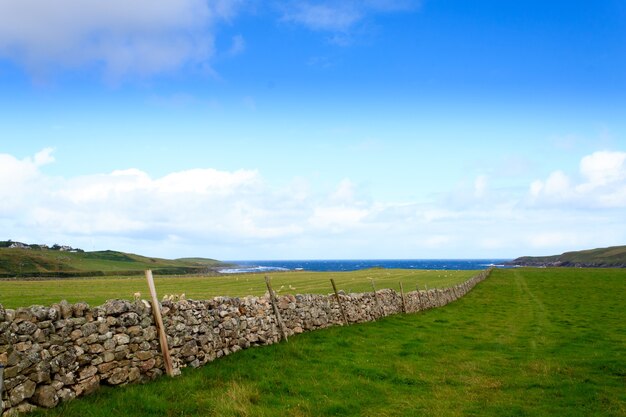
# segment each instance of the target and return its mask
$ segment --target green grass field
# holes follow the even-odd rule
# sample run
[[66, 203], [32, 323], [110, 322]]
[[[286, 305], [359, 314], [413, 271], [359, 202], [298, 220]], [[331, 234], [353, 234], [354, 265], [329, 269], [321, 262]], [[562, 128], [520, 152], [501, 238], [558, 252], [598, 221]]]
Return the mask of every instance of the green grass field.
[[[43, 249], [27, 249], [0, 247], [0, 276], [7, 277], [46, 276], [85, 276], [121, 273], [128, 274], [139, 274], [146, 269], [151, 269], [165, 273], [195, 273], [213, 269], [227, 264], [212, 259], [200, 258], [186, 258], [173, 260], [148, 257], [116, 251], [74, 252]], [[6, 240], [0, 243], [7, 244]]]
[[[443, 287], [462, 282], [476, 274], [476, 271], [440, 271], [371, 269], [359, 271], [334, 273], [301, 272], [283, 272], [271, 274], [273, 288], [278, 294], [315, 293], [331, 293], [332, 289], [329, 279], [334, 278], [338, 288], [348, 292], [360, 292], [371, 291], [371, 280], [374, 280], [377, 289], [393, 288], [399, 291], [399, 282], [402, 281], [405, 291], [415, 290], [417, 283], [422, 290], [426, 284], [430, 288]], [[135, 292], [140, 291], [145, 299], [149, 299], [149, 293], [145, 278], [141, 277], [98, 277], [85, 279], [71, 279], [36, 281], [0, 281], [0, 303], [9, 308], [33, 305], [50, 305], [64, 299], [73, 302], [84, 301], [93, 306], [102, 304], [105, 300], [117, 298], [132, 299]], [[155, 283], [159, 296], [166, 294], [184, 294], [191, 299], [205, 299], [217, 296], [232, 296], [263, 295], [266, 290], [264, 275], [259, 274], [215, 276], [155, 276]]]
[[218, 360], [200, 369], [185, 369], [182, 376], [173, 380], [166, 377], [144, 385], [100, 389], [96, 394], [39, 414], [51, 416], [458, 416], [626, 416], [626, 271], [614, 269], [515, 269], [496, 271], [464, 298], [443, 308], [410, 315], [397, 315], [372, 323], [326, 329], [293, 337], [289, 341], [267, 347], [249, 349]]

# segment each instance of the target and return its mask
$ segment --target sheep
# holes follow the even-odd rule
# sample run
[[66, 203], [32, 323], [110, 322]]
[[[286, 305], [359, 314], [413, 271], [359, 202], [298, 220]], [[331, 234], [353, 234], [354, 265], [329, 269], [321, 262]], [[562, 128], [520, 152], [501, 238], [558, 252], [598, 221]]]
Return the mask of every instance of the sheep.
[[134, 301], [139, 301], [141, 298], [141, 292], [137, 291], [139, 292], [135, 292], [133, 296], [134, 297]]
[[174, 302], [186, 300], [186, 296], [185, 293], [181, 293], [183, 294], [165, 294], [163, 297], [162, 301], [167, 301]]

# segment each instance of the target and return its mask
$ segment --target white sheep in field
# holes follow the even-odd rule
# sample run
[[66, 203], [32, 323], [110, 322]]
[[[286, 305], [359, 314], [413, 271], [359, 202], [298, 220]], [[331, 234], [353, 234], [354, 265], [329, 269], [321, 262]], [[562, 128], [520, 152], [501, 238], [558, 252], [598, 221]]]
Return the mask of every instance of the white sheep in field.
[[141, 298], [141, 292], [137, 291], [139, 292], [135, 292], [133, 296], [134, 297], [134, 301], [139, 301]]
[[172, 302], [186, 300], [186, 296], [185, 293], [181, 293], [183, 294], [169, 294], [171, 295], [166, 294], [163, 296], [162, 301], [168, 301]]

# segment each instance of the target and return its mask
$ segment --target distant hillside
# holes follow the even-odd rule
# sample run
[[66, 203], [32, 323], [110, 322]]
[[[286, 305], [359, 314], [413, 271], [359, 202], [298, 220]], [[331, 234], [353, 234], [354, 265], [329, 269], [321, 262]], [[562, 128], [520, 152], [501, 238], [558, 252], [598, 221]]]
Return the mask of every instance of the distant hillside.
[[523, 256], [508, 263], [512, 265], [542, 267], [550, 266], [565, 267], [603, 267], [626, 268], [626, 246], [614, 246], [614, 247], [568, 252], [558, 255], [538, 257]]
[[146, 257], [134, 254], [108, 250], [102, 251], [85, 252], [80, 250], [63, 250], [48, 248], [43, 245], [26, 245], [13, 248], [0, 244], [0, 277], [63, 277], [86, 276], [121, 275], [137, 274], [146, 269], [150, 269], [156, 274], [183, 274], [200, 273], [207, 274], [216, 273], [217, 269], [229, 265], [213, 259], [193, 258], [172, 260]]

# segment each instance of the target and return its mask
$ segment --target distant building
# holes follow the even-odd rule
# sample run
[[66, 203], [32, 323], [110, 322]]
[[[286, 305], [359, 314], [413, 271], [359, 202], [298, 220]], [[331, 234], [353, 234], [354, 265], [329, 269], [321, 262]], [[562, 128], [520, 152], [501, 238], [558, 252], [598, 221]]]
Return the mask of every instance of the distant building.
[[31, 247], [23, 243], [19, 242], [12, 242], [9, 248], [29, 249]]

